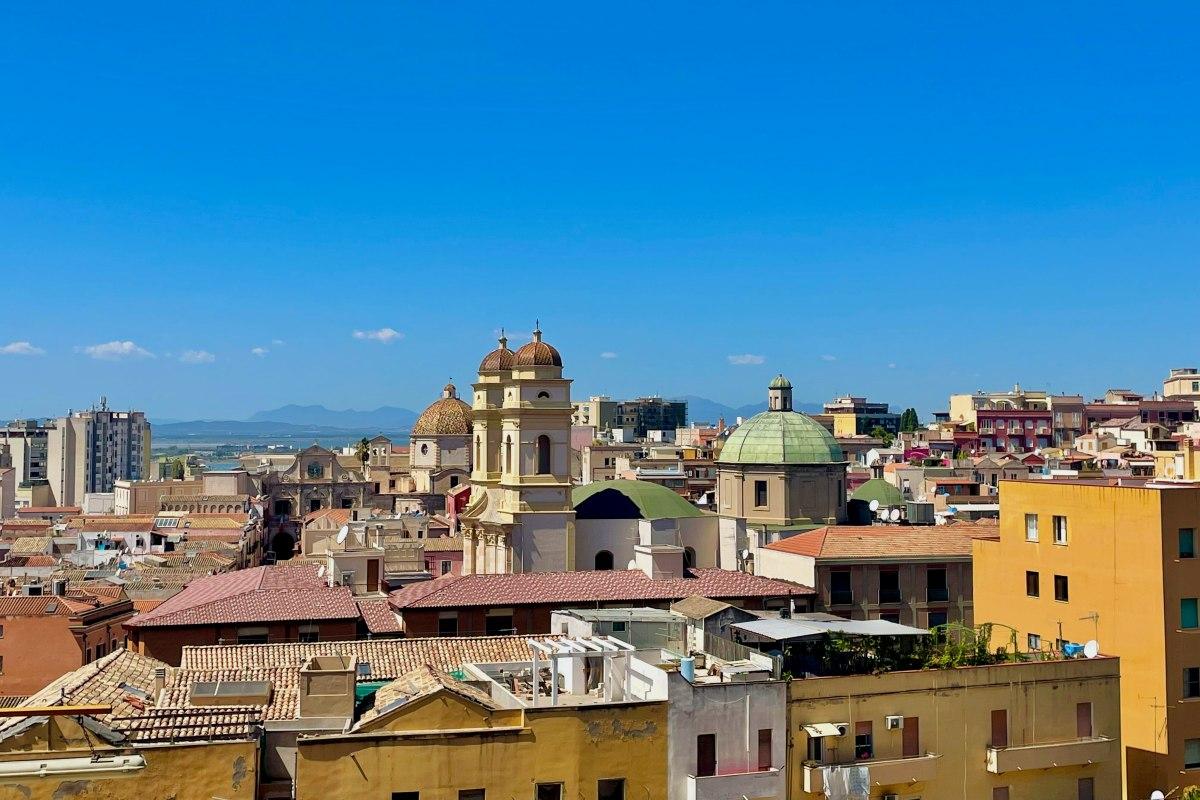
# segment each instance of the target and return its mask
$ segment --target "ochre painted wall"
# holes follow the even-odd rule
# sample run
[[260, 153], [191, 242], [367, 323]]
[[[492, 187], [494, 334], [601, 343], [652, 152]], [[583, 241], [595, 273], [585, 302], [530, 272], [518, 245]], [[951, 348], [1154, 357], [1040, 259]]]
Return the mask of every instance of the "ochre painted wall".
[[[1120, 727], [1119, 662], [1115, 657], [1090, 660], [1015, 663], [981, 667], [793, 680], [789, 688], [789, 797], [795, 800], [823, 800], [824, 794], [804, 792], [803, 776], [809, 738], [802, 726], [820, 723], [849, 723], [847, 737], [825, 737], [827, 762], [854, 763], [855, 723], [872, 723], [875, 760], [901, 759], [904, 730], [886, 730], [884, 717], [894, 715], [917, 719], [919, 754], [934, 754], [932, 780], [873, 787], [872, 798], [887, 791], [922, 800], [989, 800], [995, 787], [1010, 787], [1010, 798], [1057, 798], [1075, 800], [1080, 777], [1094, 777], [1096, 800], [1119, 800], [1121, 793], [1121, 754], [1116, 740], [1107, 746], [1108, 759], [1094, 764], [993, 774], [986, 769], [992, 710], [1007, 709], [1009, 747], [1076, 739], [1076, 703], [1091, 702], [1094, 735], [1116, 737]], [[830, 757], [833, 744], [837, 746], [836, 758]]]
[[[1044, 481], [1000, 481], [1000, 541], [978, 540], [974, 546], [975, 621], [995, 623], [992, 644], [1009, 646], [1011, 633], [1000, 624], [1016, 628], [1019, 648], [1025, 650], [1028, 633], [1038, 633], [1046, 649], [1060, 636], [1075, 643], [1097, 639], [1102, 653], [1120, 656], [1122, 667], [1122, 736], [1126, 754], [1126, 779], [1130, 797], [1147, 797], [1152, 789], [1200, 783], [1200, 770], [1183, 771], [1183, 738], [1200, 738], [1200, 705], [1195, 701], [1179, 702], [1185, 666], [1200, 666], [1200, 630], [1179, 631], [1180, 597], [1200, 597], [1200, 559], [1178, 559], [1178, 528], [1200, 528], [1200, 490], [1189, 488], [1160, 489]], [[1068, 529], [1067, 544], [1054, 544], [1052, 516], [1066, 516]], [[1054, 575], [1067, 576], [1070, 595], [1066, 603], [1055, 600]], [[1026, 570], [1040, 573], [1040, 597], [1026, 596]], [[1025, 514], [1038, 515], [1038, 542], [1026, 541]]]
[[563, 782], [563, 798], [595, 798], [598, 779], [625, 778], [627, 798], [661, 799], [666, 796], [667, 717], [665, 703], [640, 703], [613, 706], [527, 710], [525, 728], [487, 732], [454, 732], [453, 727], [464, 723], [460, 708], [434, 706], [422, 707], [421, 724], [443, 732], [424, 734], [388, 733], [300, 739], [298, 750], [296, 800], [325, 800], [336, 797], [352, 797], [364, 800], [390, 800], [392, 792], [418, 791], [422, 800], [458, 800], [459, 790], [485, 788], [488, 797], [533, 799], [536, 782]]

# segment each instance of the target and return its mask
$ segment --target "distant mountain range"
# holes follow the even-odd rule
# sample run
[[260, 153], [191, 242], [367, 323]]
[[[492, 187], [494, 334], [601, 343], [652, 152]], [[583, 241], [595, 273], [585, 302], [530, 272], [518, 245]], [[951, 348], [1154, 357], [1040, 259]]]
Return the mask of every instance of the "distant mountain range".
[[[719, 418], [724, 418], [727, 424], [732, 425], [738, 417], [748, 418], [767, 409], [767, 402], [763, 402], [736, 407], [729, 406], [703, 397], [691, 395], [668, 398], [674, 401], [686, 401], [688, 405], [688, 419], [690, 424], [709, 422], [715, 424]], [[795, 410], [804, 413], [819, 413], [824, 409], [821, 403], [795, 403]]]
[[[290, 405], [256, 412], [244, 420], [204, 420], [186, 421], [164, 418], [153, 421], [153, 436], [158, 440], [201, 437], [212, 438], [280, 437], [293, 438], [328, 436], [355, 438], [382, 433], [392, 434], [408, 432], [420, 413], [403, 407], [384, 406], [371, 410], [334, 410], [321, 405]], [[767, 409], [766, 402], [733, 407], [697, 395], [685, 395], [669, 399], [688, 402], [688, 422], [713, 423], [723, 417], [727, 424], [733, 424], [738, 417], [747, 418]], [[798, 403], [795, 410], [807, 413], [820, 413], [822, 405], [814, 403]]]

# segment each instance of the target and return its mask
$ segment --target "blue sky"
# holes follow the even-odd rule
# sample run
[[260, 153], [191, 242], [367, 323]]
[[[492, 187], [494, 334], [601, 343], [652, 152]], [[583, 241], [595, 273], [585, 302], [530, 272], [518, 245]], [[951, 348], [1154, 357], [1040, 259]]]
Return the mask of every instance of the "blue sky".
[[0, 24], [0, 259], [6, 299], [0, 321], [0, 415], [57, 413], [107, 394], [111, 402], [171, 418], [236, 418], [283, 403], [423, 407], [448, 377], [466, 383], [499, 326], [527, 333], [536, 317], [564, 355], [577, 394], [695, 393], [735, 405], [758, 400], [775, 371], [789, 374], [802, 401], [850, 391], [925, 410], [944, 406], [947, 393], [1013, 384], [1098, 394], [1109, 384], [1152, 390], [1170, 367], [1198, 363], [1193, 308], [1200, 245], [1198, 7], [1010, 4], [989, 9], [899, 5], [606, 4], [583, 10], [555, 4], [393, 4], [389, 7], [266, 3], [163, 9], [161, 5], [8, 7]]

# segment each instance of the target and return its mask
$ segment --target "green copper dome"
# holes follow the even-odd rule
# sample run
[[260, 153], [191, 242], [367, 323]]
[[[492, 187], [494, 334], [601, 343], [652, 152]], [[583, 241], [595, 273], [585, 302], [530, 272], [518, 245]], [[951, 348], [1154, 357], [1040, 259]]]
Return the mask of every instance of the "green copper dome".
[[842, 449], [831, 434], [820, 424], [806, 415], [791, 411], [766, 411], [756, 415], [736, 428], [722, 448], [717, 462], [723, 464], [824, 464], [844, 461]]
[[857, 500], [869, 503], [873, 500], [877, 500], [881, 506], [895, 506], [903, 504], [904, 500], [902, 493], [894, 486], [883, 479], [875, 478], [867, 481], [855, 490], [850, 496], [850, 500]]
[[791, 382], [781, 374], [779, 374], [769, 383], [769, 389], [789, 389], [793, 388]]

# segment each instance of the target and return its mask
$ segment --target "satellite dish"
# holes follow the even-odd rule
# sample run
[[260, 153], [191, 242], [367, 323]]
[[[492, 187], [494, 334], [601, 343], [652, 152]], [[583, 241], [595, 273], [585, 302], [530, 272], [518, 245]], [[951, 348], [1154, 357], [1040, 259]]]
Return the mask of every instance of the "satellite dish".
[[336, 542], [339, 544], [343, 544], [346, 540], [348, 536], [349, 530], [348, 525], [343, 525], [339, 530], [336, 537]]
[[752, 553], [747, 549], [743, 549], [740, 554], [743, 560], [748, 559]]
[[1083, 650], [1085, 657], [1089, 659], [1092, 659], [1098, 656], [1099, 652], [1099, 645], [1098, 641], [1093, 639], [1085, 643]]
[[627, 570], [637, 570], [637, 565], [636, 560], [630, 559], [627, 565]]
[[869, 508], [871, 512], [875, 512], [879, 509], [880, 505], [879, 501], [876, 499], [874, 499], [869, 502]]
[[890, 521], [899, 521], [901, 516], [900, 508], [892, 508], [889, 514]]
[[317, 575], [318, 578], [323, 578], [326, 570], [325, 565], [320, 565]]
[[1158, 790], [1154, 790], [1150, 796], [1150, 800], [1166, 800], [1166, 797], [1162, 791]]

